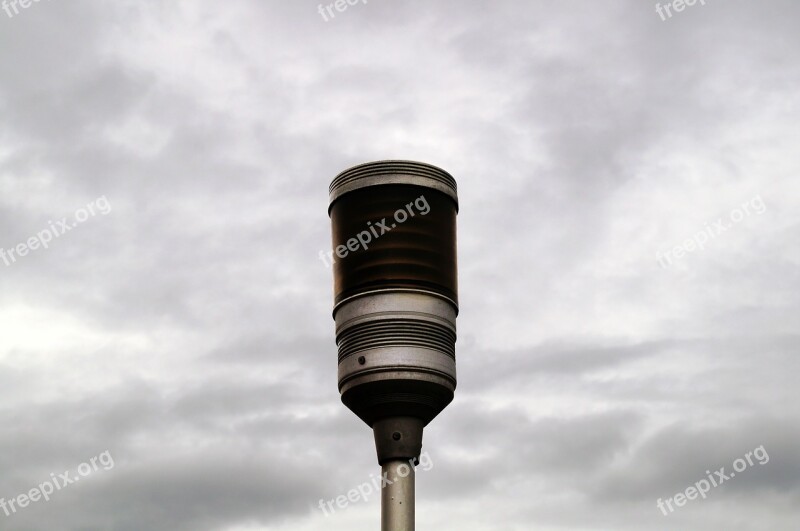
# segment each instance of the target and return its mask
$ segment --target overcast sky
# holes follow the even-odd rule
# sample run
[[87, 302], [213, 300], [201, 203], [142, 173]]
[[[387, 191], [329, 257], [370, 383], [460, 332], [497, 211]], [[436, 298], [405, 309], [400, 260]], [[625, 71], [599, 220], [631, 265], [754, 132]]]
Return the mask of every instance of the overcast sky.
[[[800, 60], [797, 1], [710, 0], [660, 15], [649, 1], [473, 1], [371, 0], [327, 13], [315, 0], [43, 1], [0, 11], [0, 352], [0, 497], [9, 502], [68, 470], [82, 480], [0, 516], [0, 529], [88, 531], [365, 531], [379, 528], [378, 498], [324, 515], [317, 504], [344, 494], [378, 472], [371, 431], [341, 404], [337, 390], [331, 274], [317, 254], [330, 246], [327, 185], [338, 172], [359, 162], [412, 158], [450, 171], [459, 183], [459, 383], [455, 402], [426, 429], [425, 450], [434, 466], [418, 474], [417, 529], [474, 531], [585, 530], [797, 531], [800, 519], [800, 332]], [[766, 458], [665, 516], [656, 505], [759, 449]], [[103, 454], [102, 465], [83, 477], [75, 470]]]

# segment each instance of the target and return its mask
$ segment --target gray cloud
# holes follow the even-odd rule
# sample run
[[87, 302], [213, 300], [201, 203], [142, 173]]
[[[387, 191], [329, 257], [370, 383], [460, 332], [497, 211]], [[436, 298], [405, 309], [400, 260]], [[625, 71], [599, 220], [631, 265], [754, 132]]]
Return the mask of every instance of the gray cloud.
[[[429, 528], [511, 531], [525, 529], [795, 529], [798, 515], [796, 386], [798, 251], [797, 61], [796, 2], [706, 2], [662, 23], [651, 4], [614, 0], [589, 6], [584, 2], [367, 2], [324, 22], [314, 2], [241, 2], [222, 4], [203, 2], [37, 2], [11, 19], [0, 13], [0, 248], [7, 250], [104, 195], [114, 207], [0, 271], [0, 422], [0, 496], [8, 499], [108, 449], [117, 465], [9, 517], [0, 514], [0, 528], [13, 531], [374, 529], [378, 517], [375, 501], [324, 517], [315, 505], [344, 493], [377, 472], [370, 430], [339, 403], [331, 310], [331, 273], [317, 257], [330, 243], [326, 188], [334, 175], [351, 164], [383, 158], [415, 158], [445, 167], [459, 179], [459, 387], [456, 400], [426, 431], [425, 446], [435, 467], [419, 475], [418, 522]], [[762, 444], [772, 458], [665, 520], [654, 505]], [[758, 193], [767, 207], [666, 269], [655, 254], [673, 247]]]

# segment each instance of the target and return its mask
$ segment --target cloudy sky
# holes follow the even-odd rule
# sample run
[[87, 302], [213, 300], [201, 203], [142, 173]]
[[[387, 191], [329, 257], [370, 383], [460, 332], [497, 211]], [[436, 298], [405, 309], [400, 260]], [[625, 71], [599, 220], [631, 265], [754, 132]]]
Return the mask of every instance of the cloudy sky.
[[[0, 497], [17, 505], [0, 511], [0, 529], [15, 531], [289, 531], [377, 530], [380, 501], [372, 498], [325, 516], [317, 504], [344, 494], [378, 472], [371, 432], [338, 401], [330, 271], [317, 255], [330, 246], [327, 187], [339, 170], [376, 159], [418, 159], [448, 169], [459, 183], [459, 386], [455, 402], [426, 430], [425, 447], [434, 466], [418, 474], [418, 530], [603, 530], [796, 531], [800, 520], [800, 391], [797, 386], [800, 300], [800, 39], [798, 2], [713, 0], [660, 15], [648, 1], [475, 1], [368, 0], [325, 15], [312, 0], [43, 1], [0, 11], [0, 422]], [[702, 497], [676, 507], [675, 496], [724, 466], [727, 476], [745, 455], [766, 455]], [[31, 504], [18, 497], [66, 471], [81, 479]], [[658, 501], [674, 499], [666, 517]]]

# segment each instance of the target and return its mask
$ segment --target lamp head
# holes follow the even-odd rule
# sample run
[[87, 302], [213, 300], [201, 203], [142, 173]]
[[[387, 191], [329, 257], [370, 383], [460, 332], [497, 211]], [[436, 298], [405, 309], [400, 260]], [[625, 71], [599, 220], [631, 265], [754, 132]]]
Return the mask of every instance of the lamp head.
[[341, 173], [331, 182], [329, 214], [332, 222], [334, 287], [334, 316], [338, 349], [338, 383], [343, 403], [374, 430], [380, 464], [392, 459], [419, 457], [421, 450], [423, 428], [452, 401], [456, 385], [455, 347], [458, 306], [457, 285], [456, 226], [458, 207], [456, 182], [446, 171], [427, 164], [405, 161], [380, 161], [356, 166]]

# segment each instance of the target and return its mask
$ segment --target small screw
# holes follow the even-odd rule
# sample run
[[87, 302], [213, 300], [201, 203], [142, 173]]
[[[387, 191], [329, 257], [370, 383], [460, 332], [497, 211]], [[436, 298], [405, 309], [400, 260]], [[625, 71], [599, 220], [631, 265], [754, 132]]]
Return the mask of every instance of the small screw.
[[358, 363], [361, 365], [363, 365], [366, 363], [366, 359], [364, 356], [360, 356], [358, 359]]
[[399, 441], [402, 437], [401, 433], [399, 432], [395, 432], [392, 434], [392, 438], [396, 441]]

